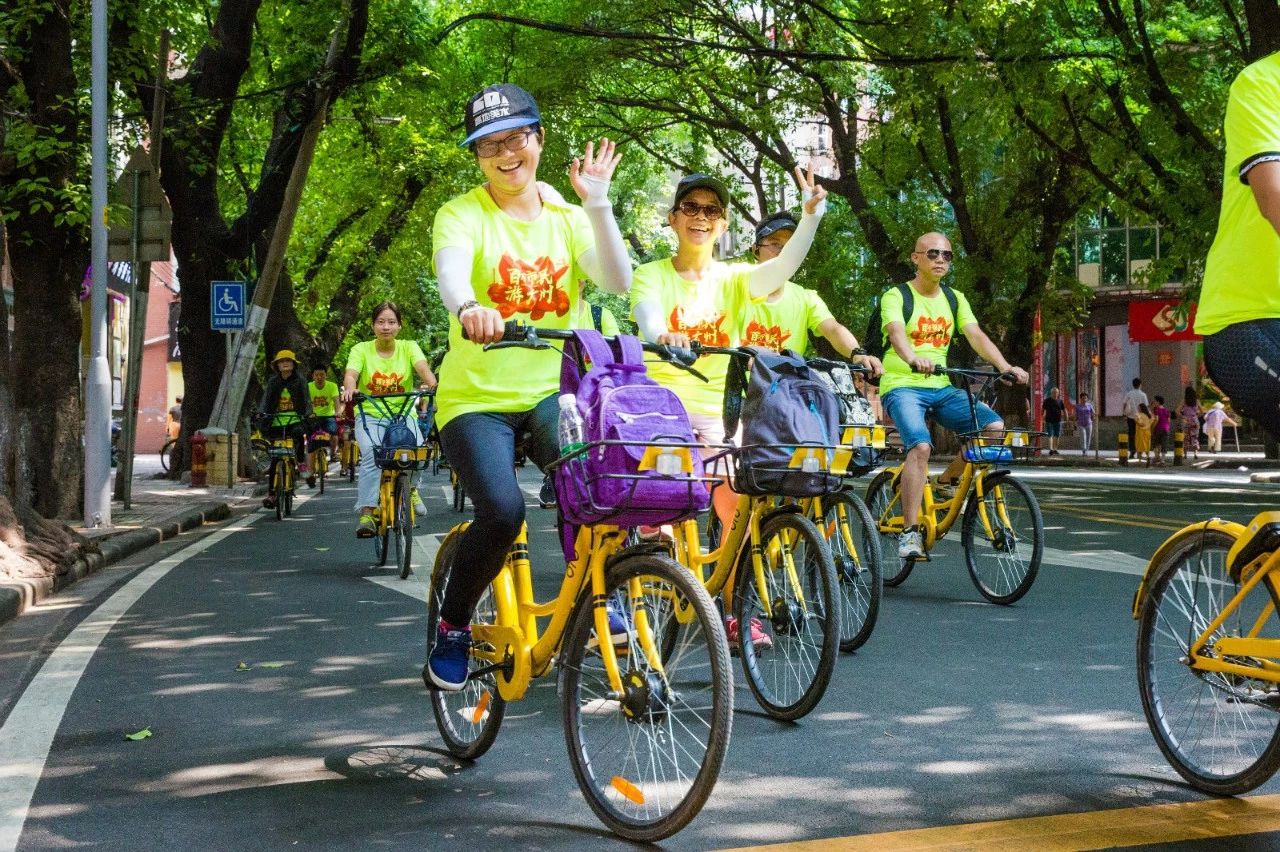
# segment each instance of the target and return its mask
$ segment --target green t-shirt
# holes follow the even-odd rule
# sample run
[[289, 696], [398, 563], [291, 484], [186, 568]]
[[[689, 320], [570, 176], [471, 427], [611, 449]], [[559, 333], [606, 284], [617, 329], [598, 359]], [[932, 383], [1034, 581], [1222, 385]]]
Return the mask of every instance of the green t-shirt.
[[313, 382], [308, 385], [308, 390], [311, 400], [314, 415], [318, 417], [332, 417], [336, 415], [336, 407], [339, 391], [337, 384], [331, 381], [326, 381], [322, 386], [318, 387]]
[[769, 302], [768, 298], [752, 300], [748, 306], [742, 336], [742, 345], [763, 347], [776, 351], [789, 348], [803, 355], [808, 345], [807, 333], [820, 334], [820, 326], [833, 316], [818, 294], [788, 281], [778, 302]]
[[1226, 149], [1222, 204], [1216, 236], [1208, 254], [1194, 332], [1207, 336], [1233, 324], [1260, 319], [1280, 317], [1280, 236], [1260, 211], [1248, 182], [1249, 169], [1262, 162], [1280, 160], [1280, 54], [1273, 54], [1246, 67], [1232, 84], [1225, 119]]
[[[665, 317], [668, 331], [682, 333], [703, 344], [725, 347], [740, 345], [742, 322], [750, 297], [748, 276], [752, 265], [715, 262], [700, 282], [689, 281], [680, 276], [670, 258], [641, 265], [634, 273], [631, 291], [632, 305], [647, 301], [656, 303]], [[647, 364], [649, 375], [657, 382], [674, 390], [690, 413], [718, 416], [722, 413], [724, 388], [728, 369], [728, 356], [708, 355], [699, 359], [693, 367], [710, 380], [705, 382], [685, 371], [664, 363]]]
[[350, 351], [346, 369], [358, 374], [356, 389], [360, 392], [371, 395], [411, 391], [415, 383], [414, 364], [427, 360], [417, 341], [396, 339], [394, 353], [385, 359], [376, 351], [377, 340], [365, 341], [355, 344]]
[[[541, 214], [532, 222], [519, 221], [501, 210], [482, 185], [447, 202], [436, 214], [433, 231], [433, 256], [445, 247], [461, 248], [471, 254], [474, 297], [481, 305], [498, 309], [505, 320], [515, 319], [542, 327], [570, 329], [578, 324], [579, 280], [587, 278], [577, 260], [595, 244], [590, 224], [582, 208], [546, 198]], [[437, 422], [441, 426], [460, 414], [475, 412], [517, 412], [531, 409], [546, 397], [558, 393], [562, 355], [554, 349], [537, 351], [515, 348], [485, 352], [482, 347], [463, 339], [457, 317], [449, 317], [449, 350], [441, 364]]]
[[286, 388], [281, 390], [276, 410], [271, 420], [272, 426], [285, 426], [298, 423], [300, 415], [296, 410], [295, 403], [289, 390]]
[[[947, 298], [940, 288], [932, 298], [925, 298], [913, 287], [914, 312], [905, 325], [908, 341], [916, 353], [931, 360], [939, 366], [945, 367], [947, 351], [954, 336], [977, 321], [964, 294], [953, 288], [957, 299], [958, 317], [953, 318]], [[880, 381], [880, 392], [882, 396], [898, 387], [941, 388], [951, 384], [946, 375], [915, 373], [889, 344], [883, 358], [884, 373]], [[903, 296], [896, 286], [885, 291], [881, 301], [881, 330], [886, 336], [889, 323], [903, 321]]]

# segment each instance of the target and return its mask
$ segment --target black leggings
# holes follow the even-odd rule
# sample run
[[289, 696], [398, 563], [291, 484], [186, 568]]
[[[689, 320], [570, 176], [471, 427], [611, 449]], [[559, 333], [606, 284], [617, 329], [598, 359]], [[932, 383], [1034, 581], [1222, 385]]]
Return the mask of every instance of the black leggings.
[[440, 441], [445, 455], [475, 506], [475, 518], [461, 538], [441, 609], [441, 618], [456, 626], [467, 625], [484, 590], [501, 571], [509, 546], [514, 542], [525, 519], [525, 497], [515, 476], [515, 449], [523, 435], [525, 454], [542, 470], [558, 457], [558, 399], [552, 394], [531, 410], [515, 413], [475, 413], [459, 415], [440, 429]]
[[1236, 410], [1257, 421], [1276, 439], [1280, 441], [1280, 317], [1235, 324], [1205, 338], [1204, 351], [1206, 367], [1213, 381], [1227, 394]]

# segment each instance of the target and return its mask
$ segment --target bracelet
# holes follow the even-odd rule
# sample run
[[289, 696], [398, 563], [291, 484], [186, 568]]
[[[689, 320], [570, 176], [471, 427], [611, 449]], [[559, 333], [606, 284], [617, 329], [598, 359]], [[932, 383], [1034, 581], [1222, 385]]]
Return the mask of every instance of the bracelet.
[[468, 300], [458, 307], [456, 315], [461, 322], [462, 315], [468, 311], [482, 307], [478, 301], [474, 300]]

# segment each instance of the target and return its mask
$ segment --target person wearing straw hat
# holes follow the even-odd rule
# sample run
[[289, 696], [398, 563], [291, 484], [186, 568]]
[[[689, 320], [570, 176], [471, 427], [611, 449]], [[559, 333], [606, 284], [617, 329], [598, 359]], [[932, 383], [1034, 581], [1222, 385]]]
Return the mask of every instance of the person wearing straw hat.
[[[269, 377], [257, 410], [259, 421], [266, 421], [269, 427], [285, 430], [293, 438], [299, 474], [305, 477], [309, 474], [306, 458], [305, 425], [313, 415], [306, 379], [297, 370], [297, 358], [293, 351], [282, 348], [271, 362], [273, 372]], [[275, 494], [268, 494], [263, 501], [264, 508], [275, 508]]]

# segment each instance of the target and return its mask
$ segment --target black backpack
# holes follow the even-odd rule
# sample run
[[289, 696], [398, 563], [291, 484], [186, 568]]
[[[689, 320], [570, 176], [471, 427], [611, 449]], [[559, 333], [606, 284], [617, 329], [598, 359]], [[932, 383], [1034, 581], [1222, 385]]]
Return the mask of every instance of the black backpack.
[[[872, 309], [866, 332], [861, 342], [867, 354], [882, 360], [889, 347], [886, 334], [882, 331], [881, 305], [883, 292], [872, 301]], [[975, 353], [962, 332], [956, 329], [947, 353], [947, 362], [949, 366], [967, 367], [972, 365]], [[905, 326], [914, 312], [914, 290], [908, 283], [901, 283], [894, 285], [902, 295], [903, 305], [903, 322]], [[941, 284], [941, 289], [946, 298], [951, 311], [954, 329], [958, 312], [958, 298], [955, 291], [949, 285]], [[880, 380], [876, 379], [871, 382], [878, 385]]]

